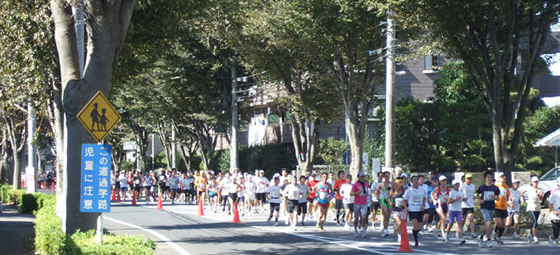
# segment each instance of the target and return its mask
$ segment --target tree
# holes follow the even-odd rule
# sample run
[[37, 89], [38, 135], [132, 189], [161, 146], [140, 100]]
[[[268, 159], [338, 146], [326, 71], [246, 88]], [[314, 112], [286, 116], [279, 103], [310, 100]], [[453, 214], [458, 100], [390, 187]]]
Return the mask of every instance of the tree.
[[73, 184], [80, 183], [80, 160], [81, 144], [95, 142], [78, 120], [76, 116], [88, 101], [97, 91], [101, 91], [104, 95], [109, 95], [112, 87], [113, 66], [116, 61], [127, 31], [135, 2], [134, 0], [98, 1], [84, 1], [83, 6], [76, 6], [84, 11], [87, 37], [86, 44], [87, 53], [84, 60], [85, 64], [83, 74], [80, 70], [75, 29], [71, 2], [64, 0], [51, 0], [51, 8], [55, 31], [54, 35], [59, 61], [61, 82], [59, 100], [55, 100], [57, 113], [55, 134], [58, 141], [58, 158], [59, 162], [58, 177], [59, 185], [57, 191], [57, 212], [62, 219], [62, 228], [65, 233], [72, 234], [78, 230], [87, 231], [96, 227], [97, 214], [87, 213], [81, 213], [79, 208], [80, 194], [79, 187]]
[[388, 8], [393, 10], [404, 27], [418, 27], [428, 34], [428, 39], [438, 41], [442, 50], [450, 57], [463, 60], [473, 83], [482, 94], [491, 117], [494, 155], [496, 170], [505, 172], [508, 177], [514, 166], [516, 153], [521, 140], [528, 101], [534, 78], [539, 69], [540, 58], [551, 24], [557, 23], [560, 7], [559, 1], [525, 0], [493, 1], [494, 0], [455, 1], [424, 0], [420, 1], [394, 0], [389, 2]]

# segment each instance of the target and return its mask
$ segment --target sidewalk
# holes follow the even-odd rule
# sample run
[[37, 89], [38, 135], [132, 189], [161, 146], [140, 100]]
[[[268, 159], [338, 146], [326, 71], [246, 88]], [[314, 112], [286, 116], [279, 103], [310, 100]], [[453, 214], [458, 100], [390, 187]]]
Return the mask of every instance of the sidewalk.
[[30, 214], [18, 214], [18, 207], [10, 204], [3, 204], [3, 211], [0, 215], [0, 254], [5, 255], [34, 255], [34, 239], [35, 233], [34, 229], [35, 219], [34, 215]]

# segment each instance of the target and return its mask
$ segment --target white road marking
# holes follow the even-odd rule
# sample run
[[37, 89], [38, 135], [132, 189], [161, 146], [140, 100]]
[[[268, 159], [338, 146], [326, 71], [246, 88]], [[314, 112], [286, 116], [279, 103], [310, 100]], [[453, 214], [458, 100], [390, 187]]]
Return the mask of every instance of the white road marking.
[[163, 241], [172, 248], [179, 254], [184, 255], [192, 255], [192, 254], [183, 249], [175, 243], [173, 242], [165, 236], [155, 231], [138, 226], [125, 222], [118, 220], [105, 216], [103, 216], [103, 219], [111, 221], [120, 224], [145, 231], [157, 237], [162, 241]]

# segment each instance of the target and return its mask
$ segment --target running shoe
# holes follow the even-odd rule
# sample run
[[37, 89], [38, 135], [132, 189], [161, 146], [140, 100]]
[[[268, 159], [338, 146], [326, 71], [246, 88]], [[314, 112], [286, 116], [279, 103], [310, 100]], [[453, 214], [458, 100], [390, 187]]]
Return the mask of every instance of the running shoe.
[[361, 233], [362, 238], [366, 238], [367, 234], [365, 229], [363, 229], [362, 228]]
[[480, 238], [479, 241], [478, 246], [479, 244], [479, 248], [483, 248], [484, 242], [483, 238]]
[[289, 225], [290, 221], [289, 223], [289, 219], [290, 218], [286, 217], [285, 222], [286, 225]]
[[532, 234], [529, 234], [527, 237], [528, 243], [533, 243], [533, 238]]
[[518, 234], [514, 232], [513, 235], [513, 239], [517, 240], [520, 239], [519, 235]]
[[416, 243], [415, 242], [414, 247], [418, 247], [419, 245], [420, 244]]
[[349, 230], [350, 228], [350, 226], [346, 223], [344, 226], [345, 231], [346, 230]]
[[447, 243], [449, 243], [449, 239], [448, 234], [444, 234], [443, 237], [443, 241]]
[[549, 234], [548, 243], [549, 247], [552, 247], [553, 245], [552, 235], [551, 237]]
[[537, 237], [538, 236], [533, 236], [533, 243], [539, 243], [539, 241]]
[[269, 217], [267, 220], [267, 222], [270, 222], [272, 218], [273, 217]]
[[402, 235], [398, 234], [397, 235], [398, 239], [397, 237], [397, 242], [400, 243], [401, 241], [401, 236]]
[[502, 238], [498, 237], [496, 239], [496, 243], [499, 244], [504, 244], [504, 242], [500, 239]]
[[491, 239], [492, 241], [496, 241], [497, 235], [496, 236], [496, 232], [493, 231], [491, 235]]
[[355, 232], [355, 238], [358, 238], [359, 236], [357, 230]]
[[439, 234], [437, 230], [434, 230], [433, 233], [434, 238], [436, 238], [437, 239]]
[[492, 248], [493, 247], [493, 243], [492, 240], [488, 240], [487, 242], [487, 246], [488, 248]]
[[462, 245], [466, 243], [466, 240], [465, 239], [461, 239], [463, 240], [458, 244]]
[[320, 222], [318, 221], [316, 225], [317, 228], [320, 228]]
[[275, 225], [275, 226], [279, 226], [279, 224], [276, 220]]
[[479, 237], [479, 236], [473, 233], [471, 233], [471, 238], [474, 239], [478, 237]]

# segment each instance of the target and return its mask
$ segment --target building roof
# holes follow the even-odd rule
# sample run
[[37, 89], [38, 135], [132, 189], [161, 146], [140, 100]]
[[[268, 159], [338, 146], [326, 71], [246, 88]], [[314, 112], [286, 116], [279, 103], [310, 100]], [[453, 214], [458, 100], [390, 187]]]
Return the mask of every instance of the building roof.
[[552, 133], [537, 141], [533, 146], [535, 147], [554, 146], [560, 146], [560, 128]]

